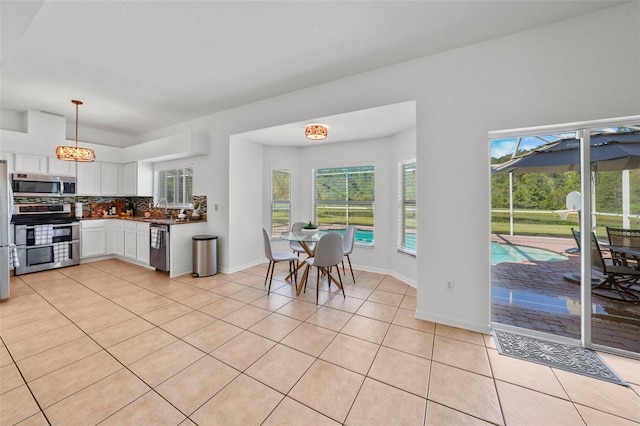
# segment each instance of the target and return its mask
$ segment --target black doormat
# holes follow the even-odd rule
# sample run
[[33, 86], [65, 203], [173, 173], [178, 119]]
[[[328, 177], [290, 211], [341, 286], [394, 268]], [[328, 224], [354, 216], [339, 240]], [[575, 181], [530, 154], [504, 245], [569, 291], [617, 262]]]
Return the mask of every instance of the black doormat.
[[594, 351], [586, 348], [572, 346], [493, 329], [493, 333], [497, 348], [500, 354], [510, 356], [522, 360], [529, 361], [579, 374], [625, 386], [628, 386]]

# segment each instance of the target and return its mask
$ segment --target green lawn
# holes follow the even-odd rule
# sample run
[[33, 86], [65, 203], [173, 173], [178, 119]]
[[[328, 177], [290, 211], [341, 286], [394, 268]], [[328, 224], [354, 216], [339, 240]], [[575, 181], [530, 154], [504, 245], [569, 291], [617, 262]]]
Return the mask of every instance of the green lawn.
[[[570, 214], [566, 220], [562, 220], [558, 214], [550, 211], [541, 211], [537, 212], [514, 212], [514, 235], [552, 236], [572, 238], [571, 228], [579, 229], [578, 214]], [[507, 234], [510, 232], [509, 227], [509, 212], [500, 211], [498, 212], [492, 212], [492, 220], [491, 229], [493, 234]], [[614, 216], [596, 215], [596, 234], [601, 237], [606, 237], [606, 226], [622, 228], [622, 218], [618, 216]], [[640, 227], [640, 219], [631, 219], [631, 228], [636, 228]]]

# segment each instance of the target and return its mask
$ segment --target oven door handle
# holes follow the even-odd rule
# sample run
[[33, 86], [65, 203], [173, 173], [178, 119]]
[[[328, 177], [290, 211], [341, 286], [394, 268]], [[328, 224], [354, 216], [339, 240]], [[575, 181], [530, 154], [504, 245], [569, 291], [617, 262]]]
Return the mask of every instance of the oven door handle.
[[39, 226], [47, 225], [51, 225], [54, 229], [67, 227], [71, 226], [72, 227], [78, 227], [80, 223], [76, 222], [66, 222], [68, 223], [64, 223], [48, 224], [44, 223], [40, 225], [15, 225], [15, 229], [18, 230], [34, 229]]
[[31, 249], [47, 247], [51, 247], [55, 246], [59, 244], [70, 244], [75, 245], [79, 244], [80, 240], [73, 240], [69, 241], [65, 241], [54, 243], [47, 244], [29, 245], [20, 244], [22, 245], [16, 245], [16, 249]]

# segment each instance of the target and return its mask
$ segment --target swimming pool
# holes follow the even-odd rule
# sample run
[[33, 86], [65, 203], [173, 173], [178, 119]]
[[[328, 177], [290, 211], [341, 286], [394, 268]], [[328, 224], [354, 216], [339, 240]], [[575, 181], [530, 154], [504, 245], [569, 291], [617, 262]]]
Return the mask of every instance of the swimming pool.
[[[526, 246], [502, 244], [497, 242], [491, 242], [491, 261], [492, 265], [508, 262], [515, 263], [525, 261], [564, 261], [568, 259], [566, 256], [548, 250]], [[356, 229], [355, 240], [356, 244], [373, 245], [374, 232], [370, 230], [364, 230]], [[416, 247], [416, 236], [413, 234], [405, 234], [405, 247], [415, 249]], [[334, 231], [343, 234], [345, 230], [336, 230]]]
[[491, 255], [492, 265], [508, 262], [515, 263], [525, 261], [563, 261], [569, 259], [565, 256], [548, 250], [525, 246], [503, 244], [496, 242], [491, 242]]

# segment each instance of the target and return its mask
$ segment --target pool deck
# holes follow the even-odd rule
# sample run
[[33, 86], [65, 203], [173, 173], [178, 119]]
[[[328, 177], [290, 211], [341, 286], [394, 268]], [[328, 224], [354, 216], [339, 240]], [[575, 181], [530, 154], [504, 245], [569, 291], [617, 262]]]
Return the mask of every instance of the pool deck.
[[[579, 255], [565, 253], [566, 248], [576, 247], [574, 239], [523, 236], [493, 235], [491, 240], [506, 244], [514, 244], [546, 249], [568, 256], [568, 261], [504, 263], [492, 266], [492, 286], [507, 290], [510, 294], [537, 297], [543, 302], [534, 308], [528, 307], [524, 304], [496, 298], [492, 301], [492, 321], [577, 339], [580, 339], [580, 286], [564, 279], [563, 274], [580, 271], [580, 260]], [[592, 293], [593, 314], [592, 327], [592, 339], [594, 343], [634, 352], [640, 353], [640, 303], [620, 301]], [[554, 306], [544, 306], [544, 299], [554, 301]], [[558, 305], [562, 305], [563, 312], [558, 312]]]

